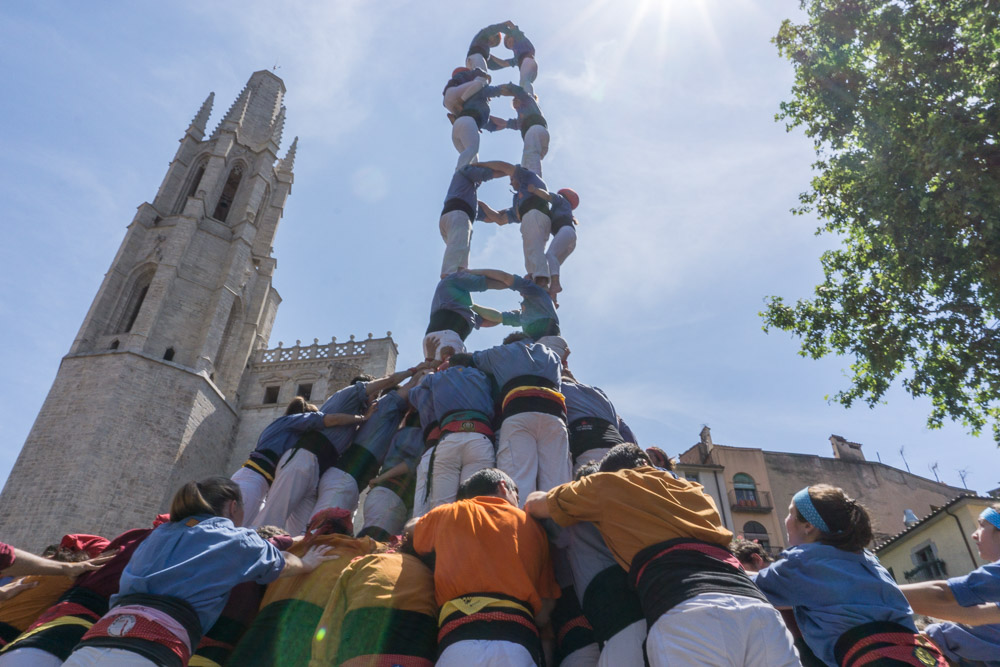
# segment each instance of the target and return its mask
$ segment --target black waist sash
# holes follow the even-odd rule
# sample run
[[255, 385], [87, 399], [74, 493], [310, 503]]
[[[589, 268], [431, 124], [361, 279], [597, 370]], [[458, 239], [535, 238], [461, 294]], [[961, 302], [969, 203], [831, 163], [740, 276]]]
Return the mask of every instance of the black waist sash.
[[473, 109], [463, 109], [458, 115], [458, 117], [471, 117], [476, 122], [477, 128], [481, 130], [488, 119], [483, 117], [483, 114]]
[[430, 320], [425, 335], [433, 332], [450, 330], [458, 334], [460, 338], [464, 341], [471, 332], [473, 327], [466, 318], [456, 311], [448, 309], [440, 309], [431, 313]]
[[441, 214], [442, 216], [451, 211], [462, 211], [466, 213], [471, 221], [476, 218], [476, 210], [472, 207], [464, 200], [458, 197], [454, 197], [446, 200]]
[[293, 458], [299, 449], [311, 452], [316, 456], [318, 463], [320, 476], [330, 468], [335, 466], [339, 458], [339, 453], [333, 444], [319, 431], [307, 431], [296, 443], [292, 449], [292, 455], [286, 461], [285, 465]]
[[467, 615], [457, 610], [440, 619], [440, 629], [438, 635], [438, 658], [452, 644], [467, 640], [488, 640], [513, 642], [525, 647], [539, 666], [544, 665], [538, 629], [530, 612], [531, 606], [527, 603], [510, 596], [497, 593], [470, 593], [462, 598], [484, 597], [499, 600], [508, 600], [516, 603], [524, 609], [503, 606], [486, 607], [478, 612]]
[[550, 205], [546, 200], [537, 195], [531, 195], [520, 202], [517, 208], [518, 214], [518, 218], [522, 219], [525, 214], [533, 209], [541, 212], [547, 216], [550, 214]]
[[573, 421], [568, 426], [569, 445], [571, 454], [574, 460], [584, 452], [591, 449], [610, 448], [625, 442], [615, 425], [605, 420], [594, 417], [584, 417]]
[[467, 57], [476, 54], [482, 55], [484, 58], [489, 59], [489, 48], [485, 46], [476, 44], [478, 45], [471, 45], [467, 53]]
[[522, 135], [523, 139], [529, 129], [534, 126], [539, 125], [547, 128], [547, 124], [544, 118], [541, 114], [532, 114], [527, 116], [526, 116], [520, 124], [520, 131]]
[[644, 619], [642, 607], [636, 594], [629, 586], [628, 575], [619, 565], [612, 565], [596, 575], [587, 586], [583, 598], [582, 606], [583, 612], [593, 628], [595, 639], [603, 643], [633, 623]]
[[[141, 605], [155, 609], [168, 615], [183, 626], [189, 637], [192, 654], [199, 642], [202, 634], [199, 618], [193, 607], [186, 601], [175, 597], [144, 594], [131, 594], [119, 598], [107, 614], [113, 614], [116, 608], [133, 605]], [[90, 646], [128, 650], [165, 667], [181, 666], [182, 662], [178, 656], [166, 646], [149, 639], [127, 636], [128, 630], [120, 636], [101, 636], [85, 637], [78, 646]]]
[[905, 626], [889, 621], [875, 621], [857, 626], [842, 634], [835, 645], [834, 651], [837, 662], [841, 667], [851, 667], [858, 665], [877, 667], [883, 665], [911, 665], [915, 667], [945, 667], [949, 664], [937, 646], [926, 636], [915, 633]]
[[539, 376], [529, 375], [524, 375], [513, 378], [507, 382], [500, 391], [501, 401], [501, 421], [516, 414], [534, 412], [553, 415], [565, 421], [566, 415], [564, 402], [538, 396], [517, 396], [507, 401], [508, 395], [517, 388], [543, 388], [558, 392], [558, 386], [555, 382]]
[[[73, 649], [89, 628], [108, 611], [108, 601], [106, 597], [98, 593], [80, 586], [74, 586], [63, 593], [58, 602], [47, 610], [17, 639], [9, 644], [5, 650], [9, 651], [18, 648], [34, 648], [50, 653], [63, 661], [67, 660]], [[73, 617], [73, 622], [67, 622], [67, 617]]]
[[727, 548], [690, 538], [677, 538], [645, 548], [634, 557], [629, 572], [629, 583], [636, 590], [646, 618], [650, 626], [665, 613], [682, 602], [703, 593], [714, 592], [752, 598], [767, 602], [766, 598], [747, 575], [738, 561]]

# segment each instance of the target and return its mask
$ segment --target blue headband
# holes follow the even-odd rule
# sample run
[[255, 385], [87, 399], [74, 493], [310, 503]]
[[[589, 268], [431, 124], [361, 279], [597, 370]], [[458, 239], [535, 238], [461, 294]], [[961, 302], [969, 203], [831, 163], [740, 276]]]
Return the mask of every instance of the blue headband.
[[801, 518], [808, 522], [817, 528], [823, 533], [830, 533], [832, 532], [813, 504], [812, 500], [809, 494], [808, 487], [805, 487], [793, 496], [793, 502]]
[[979, 516], [979, 519], [984, 520], [988, 522], [998, 529], [1000, 529], [1000, 512], [999, 512], [991, 507], [987, 507]]

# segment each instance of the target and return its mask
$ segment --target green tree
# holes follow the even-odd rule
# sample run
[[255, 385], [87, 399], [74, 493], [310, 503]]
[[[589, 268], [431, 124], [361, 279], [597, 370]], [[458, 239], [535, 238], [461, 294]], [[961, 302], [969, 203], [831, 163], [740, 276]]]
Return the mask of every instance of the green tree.
[[818, 155], [810, 190], [800, 195], [799, 215], [812, 210], [823, 222], [817, 232], [838, 235], [840, 246], [821, 255], [825, 278], [813, 297], [792, 304], [771, 296], [762, 315], [765, 330], [782, 329], [801, 338], [801, 355], [816, 358], [833, 353], [852, 356], [851, 386], [834, 395], [846, 407], [859, 400], [874, 406], [898, 377], [910, 395], [930, 397], [933, 406], [927, 424], [937, 428], [945, 418], [960, 420], [975, 434], [988, 424], [1000, 443], [1000, 146], [998, 142], [1000, 86], [1000, 0], [801, 0], [807, 19], [801, 25], [785, 20], [773, 42], [796, 69], [791, 99], [782, 103], [778, 117], [789, 131], [800, 127], [813, 139]]

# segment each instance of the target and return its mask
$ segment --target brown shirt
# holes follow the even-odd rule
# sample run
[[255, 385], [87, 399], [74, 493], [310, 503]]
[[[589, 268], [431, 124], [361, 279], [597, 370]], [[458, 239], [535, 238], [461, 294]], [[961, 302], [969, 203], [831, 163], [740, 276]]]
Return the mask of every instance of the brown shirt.
[[724, 527], [711, 497], [705, 494], [701, 485], [681, 479], [676, 479], [668, 472], [650, 466], [609, 473], [595, 473], [553, 489], [547, 493], [548, 508], [555, 522], [564, 526], [588, 520], [596, 525], [617, 562], [628, 571], [635, 555], [644, 548], [675, 538], [692, 538], [727, 547], [733, 534]]

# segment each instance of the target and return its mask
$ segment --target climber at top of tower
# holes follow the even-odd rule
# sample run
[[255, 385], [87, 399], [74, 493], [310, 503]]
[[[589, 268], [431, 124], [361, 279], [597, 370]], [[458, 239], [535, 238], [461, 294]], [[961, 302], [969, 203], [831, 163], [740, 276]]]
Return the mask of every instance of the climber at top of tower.
[[490, 49], [499, 46], [501, 41], [501, 32], [505, 35], [516, 27], [510, 20], [490, 25], [477, 32], [471, 42], [467, 53], [466, 66], [470, 69], [478, 68], [482, 70], [490, 69], [495, 70], [510, 66], [510, 62], [496, 57], [490, 54]]
[[507, 129], [520, 130], [523, 140], [523, 147], [521, 165], [542, 176], [542, 160], [547, 153], [550, 139], [546, 121], [537, 103], [537, 96], [515, 84], [507, 83], [499, 86], [502, 95], [513, 97], [512, 103], [517, 118], [505, 120], [498, 124]]

